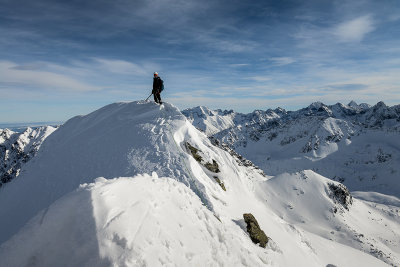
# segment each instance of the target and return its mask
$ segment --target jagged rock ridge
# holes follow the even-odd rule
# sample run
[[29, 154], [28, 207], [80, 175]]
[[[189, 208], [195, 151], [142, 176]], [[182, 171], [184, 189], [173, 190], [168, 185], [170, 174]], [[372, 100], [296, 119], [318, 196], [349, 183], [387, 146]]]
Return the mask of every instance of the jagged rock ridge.
[[4, 184], [9, 182], [20, 174], [22, 166], [35, 156], [41, 145], [47, 136], [48, 136], [57, 128], [50, 126], [44, 126], [34, 129], [29, 127], [21, 132], [15, 132], [8, 129], [0, 129], [0, 187]]

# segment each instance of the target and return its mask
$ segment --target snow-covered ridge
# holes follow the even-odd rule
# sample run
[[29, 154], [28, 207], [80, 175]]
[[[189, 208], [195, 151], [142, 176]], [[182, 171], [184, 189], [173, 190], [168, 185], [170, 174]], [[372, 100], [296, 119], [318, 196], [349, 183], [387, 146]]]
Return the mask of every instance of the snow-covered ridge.
[[[139, 266], [154, 266], [171, 265], [194, 266], [376, 266], [399, 265], [399, 234], [393, 230], [399, 227], [399, 215], [397, 207], [387, 205], [377, 206], [351, 196], [345, 187], [310, 170], [283, 174], [274, 177], [266, 175], [231, 151], [213, 145], [206, 135], [196, 129], [176, 107], [167, 103], [160, 106], [152, 102], [138, 101], [108, 105], [87, 115], [74, 117], [45, 139], [36, 156], [25, 165], [18, 179], [13, 180], [0, 192], [0, 257], [6, 266]], [[266, 248], [253, 244], [247, 232], [243, 217], [245, 213], [252, 213], [269, 239]]]
[[47, 137], [57, 129], [51, 126], [43, 126], [35, 129], [29, 127], [21, 132], [15, 132], [8, 129], [0, 129], [0, 187], [4, 184], [9, 182], [13, 179], [18, 176], [23, 165], [35, 156], [41, 145], [45, 139]]
[[[10, 218], [0, 221], [0, 229], [9, 229], [0, 233], [0, 242], [8, 238], [32, 216], [42, 209], [47, 207], [58, 198], [73, 190], [83, 183], [89, 183], [98, 177], [112, 178], [117, 177], [133, 176], [138, 174], [155, 172], [161, 176], [174, 178], [192, 189], [210, 210], [214, 209], [208, 191], [221, 190], [214, 176], [223, 182], [226, 177], [240, 180], [240, 169], [246, 169], [245, 165], [241, 166], [226, 152], [214, 147], [205, 135], [194, 128], [180, 112], [177, 108], [170, 104], [166, 103], [161, 106], [151, 102], [136, 102], [111, 104], [85, 116], [78, 116], [69, 120], [46, 139], [37, 155], [25, 165], [25, 171], [2, 191], [0, 195], [0, 216]], [[199, 165], [187, 151], [185, 147], [186, 141], [203, 152], [205, 161], [210, 162], [214, 160], [221, 163], [219, 174], [210, 173]], [[261, 175], [254, 171], [256, 177]], [[231, 162], [224, 165], [220, 162]], [[19, 201], [9, 201], [13, 199]]]

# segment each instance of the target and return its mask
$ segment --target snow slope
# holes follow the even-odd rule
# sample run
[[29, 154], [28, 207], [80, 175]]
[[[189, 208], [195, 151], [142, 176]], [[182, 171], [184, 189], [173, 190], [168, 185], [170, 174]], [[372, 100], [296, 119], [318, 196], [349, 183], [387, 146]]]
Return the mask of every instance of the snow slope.
[[[270, 262], [265, 251], [261, 249], [251, 249], [252, 245], [243, 233], [229, 229], [228, 225], [221, 223], [208, 209], [204, 207], [197, 196], [188, 188], [175, 180], [168, 178], [159, 178], [154, 174], [153, 178], [148, 175], [107, 180], [103, 178], [96, 179], [95, 183], [82, 185], [79, 189], [56, 202], [46, 211], [38, 214], [26, 228], [3, 246], [1, 257], [3, 266], [158, 266], [162, 265], [191, 266], [216, 266], [222, 264], [228, 266], [237, 266], [243, 263], [253, 266], [258, 266]], [[250, 249], [241, 244], [248, 244]]]
[[[273, 265], [286, 266], [287, 262], [280, 262], [283, 252], [275, 245], [270, 245], [265, 249], [255, 246], [241, 229], [232, 221], [222, 222], [203, 206], [198, 197], [188, 188], [175, 180], [168, 178], [159, 178], [154, 174], [127, 178], [106, 179], [98, 177], [93, 184], [83, 184], [80, 188], [57, 201], [47, 209], [38, 214], [22, 231], [1, 247], [0, 254], [3, 266], [159, 266], [163, 265], [186, 266], [264, 266]], [[383, 266], [381, 262], [372, 257], [368, 257], [350, 248], [340, 246], [333, 251], [341, 254], [344, 259], [334, 260], [334, 256], [328, 256], [333, 262], [351, 266], [358, 264], [365, 266]], [[311, 266], [325, 264], [308, 255], [299, 255], [294, 251], [286, 251], [292, 256], [305, 256]], [[302, 234], [294, 227], [283, 224], [295, 237]], [[304, 248], [313, 249], [310, 241], [301, 236]], [[321, 242], [321, 238], [313, 237], [316, 243]], [[307, 252], [312, 256], [316, 252], [311, 250]], [[322, 250], [321, 254], [330, 252]]]
[[[82, 183], [93, 182], [94, 178], [101, 177], [111, 178], [124, 176], [128, 176], [155, 171], [161, 176], [172, 176], [190, 186], [203, 198], [203, 202], [208, 203], [202, 184], [189, 173], [181, 171], [187, 169], [187, 163], [181, 158], [188, 155], [183, 155], [172, 135], [187, 131], [196, 131], [179, 111], [173, 106], [166, 104], [160, 108], [152, 103], [135, 103], [119, 103], [108, 105], [97, 111], [87, 115], [75, 117], [69, 120], [46, 139], [36, 157], [25, 165], [25, 172], [21, 173], [20, 178], [10, 183], [0, 195], [0, 203], [3, 204], [0, 211], [0, 217], [7, 217], [11, 219], [0, 222], [0, 228], [9, 230], [0, 232], [0, 243], [8, 238], [31, 217], [40, 210], [47, 207], [54, 201], [65, 194], [74, 190]], [[16, 201], [6, 201], [16, 197]]]
[[[285, 189], [297, 180], [265, 176], [251, 166], [244, 165], [240, 160], [226, 151], [212, 145], [206, 135], [195, 128], [175, 106], [165, 103], [161, 106], [151, 102], [138, 101], [111, 104], [85, 116], [78, 116], [68, 121], [46, 139], [35, 157], [24, 166], [19, 178], [12, 181], [0, 191], [0, 257], [7, 266], [20, 266], [25, 264], [33, 266], [159, 266], [163, 265], [192, 266], [326, 266], [330, 264], [338, 266], [387, 266], [386, 262], [398, 266], [399, 250], [398, 244], [389, 245], [392, 241], [376, 243], [383, 252], [384, 258], [353, 243], [349, 236], [336, 240], [326, 238], [326, 231], [312, 230], [319, 225], [310, 220], [305, 228], [296, 220], [299, 216], [286, 217], [280, 212], [279, 204], [292, 197]], [[265, 249], [252, 243], [245, 229], [243, 214], [250, 212], [256, 217], [260, 226], [271, 239]], [[324, 178], [309, 179], [308, 197], [326, 201], [323, 207], [335, 204], [326, 190]], [[394, 211], [392, 220], [389, 215], [379, 217], [381, 223], [390, 226], [383, 229], [386, 239], [391, 232], [388, 228], [399, 227], [398, 218]], [[364, 228], [353, 227], [356, 231], [375, 238], [376, 233], [364, 230], [375, 225], [366, 220]], [[280, 193], [273, 198], [267, 198], [273, 192], [280, 192], [273, 182], [277, 178], [283, 182]], [[187, 143], [197, 150], [202, 159], [196, 161]], [[323, 224], [325, 228], [343, 225], [341, 220]], [[311, 218], [318, 218], [322, 208], [309, 211]], [[206, 166], [215, 162], [218, 166], [219, 172], [210, 171]], [[300, 203], [298, 211], [308, 209]], [[331, 210], [323, 210], [324, 214], [330, 214]], [[369, 211], [376, 213], [372, 208], [364, 208]]]
[[348, 195], [346, 199], [341, 198], [340, 191], [336, 194], [329, 185], [340, 185], [339, 183], [326, 178], [310, 170], [297, 173], [284, 173], [262, 183], [259, 189], [261, 194], [265, 194], [265, 198], [269, 205], [278, 215], [288, 222], [316, 235], [353, 247], [371, 254], [390, 264], [398, 265], [400, 261], [399, 247], [400, 233], [400, 206], [384, 205], [361, 200]]

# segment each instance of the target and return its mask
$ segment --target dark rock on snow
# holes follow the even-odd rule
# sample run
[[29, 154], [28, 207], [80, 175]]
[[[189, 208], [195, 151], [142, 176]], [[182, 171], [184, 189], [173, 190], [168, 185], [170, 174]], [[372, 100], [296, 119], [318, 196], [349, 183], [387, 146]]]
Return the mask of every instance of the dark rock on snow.
[[261, 230], [257, 221], [254, 216], [250, 213], [246, 213], [248, 214], [243, 214], [244, 219], [247, 225], [247, 231], [249, 234], [251, 239], [255, 244], [259, 243], [260, 247], [261, 247], [265, 248], [268, 241], [268, 237], [266, 235], [263, 230]]
[[347, 210], [349, 210], [349, 206], [353, 203], [352, 197], [347, 187], [342, 184], [340, 184], [328, 183], [328, 186], [331, 192], [330, 197], [336, 202], [334, 203], [338, 203], [341, 205]]

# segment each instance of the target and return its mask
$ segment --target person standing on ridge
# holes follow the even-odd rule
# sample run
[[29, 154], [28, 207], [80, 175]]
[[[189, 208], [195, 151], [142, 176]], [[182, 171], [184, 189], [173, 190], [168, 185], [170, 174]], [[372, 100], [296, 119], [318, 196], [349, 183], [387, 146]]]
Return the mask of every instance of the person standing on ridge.
[[159, 104], [162, 104], [161, 99], [160, 92], [164, 89], [163, 80], [158, 76], [158, 72], [154, 72], [153, 84], [153, 88], [152, 92], [154, 96], [154, 101]]

